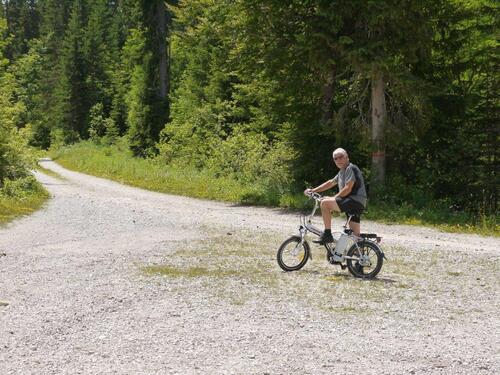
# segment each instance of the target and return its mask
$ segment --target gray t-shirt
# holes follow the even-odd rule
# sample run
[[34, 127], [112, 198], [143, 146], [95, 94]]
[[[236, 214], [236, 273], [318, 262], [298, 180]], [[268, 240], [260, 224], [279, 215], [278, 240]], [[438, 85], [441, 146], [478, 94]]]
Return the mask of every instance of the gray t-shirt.
[[[330, 181], [337, 183], [340, 190], [344, 188], [347, 182], [352, 181], [356, 181], [356, 175], [358, 176], [357, 182], [354, 186], [351, 192], [348, 197], [360, 203], [365, 207], [367, 202], [367, 195], [363, 176], [360, 170], [356, 165], [350, 163], [345, 169], [341, 169], [335, 177]], [[356, 174], [355, 173], [354, 169], [356, 169]]]

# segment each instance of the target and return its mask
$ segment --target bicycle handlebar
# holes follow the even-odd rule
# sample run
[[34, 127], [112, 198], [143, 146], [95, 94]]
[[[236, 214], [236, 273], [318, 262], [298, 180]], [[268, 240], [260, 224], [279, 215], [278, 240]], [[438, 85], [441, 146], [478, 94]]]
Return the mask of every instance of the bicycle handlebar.
[[323, 198], [322, 197], [319, 193], [314, 192], [310, 192], [305, 194], [310, 198], [315, 199], [313, 200], [319, 201]]

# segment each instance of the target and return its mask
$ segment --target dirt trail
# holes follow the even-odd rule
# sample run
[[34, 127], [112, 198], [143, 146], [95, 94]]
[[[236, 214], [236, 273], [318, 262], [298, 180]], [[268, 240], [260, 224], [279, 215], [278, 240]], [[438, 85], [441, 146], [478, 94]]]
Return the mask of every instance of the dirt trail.
[[247, 207], [149, 192], [64, 169], [48, 159], [40, 164], [58, 173], [63, 179], [35, 173], [53, 196], [44, 209], [0, 229], [0, 372], [7, 374], [149, 374], [153, 373], [310, 374], [346, 374], [351, 372], [370, 374], [500, 374], [499, 242], [497, 238], [443, 233], [427, 228], [363, 222], [363, 230], [381, 234], [388, 259], [377, 281], [359, 281], [326, 263], [321, 248], [313, 248], [313, 260], [300, 272], [283, 274], [275, 263], [275, 248], [298, 227], [298, 216], [275, 209]]

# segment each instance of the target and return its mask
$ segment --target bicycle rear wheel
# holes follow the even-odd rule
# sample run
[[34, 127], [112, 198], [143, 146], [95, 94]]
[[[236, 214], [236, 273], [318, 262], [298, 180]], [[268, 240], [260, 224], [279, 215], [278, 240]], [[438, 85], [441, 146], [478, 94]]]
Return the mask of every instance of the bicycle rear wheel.
[[347, 257], [352, 257], [357, 259], [347, 259], [347, 266], [350, 273], [354, 276], [359, 278], [370, 279], [375, 277], [381, 270], [383, 263], [383, 255], [378, 245], [370, 241], [365, 240], [351, 246], [347, 253]]
[[285, 271], [295, 271], [301, 269], [306, 263], [310, 255], [310, 249], [309, 245], [305, 240], [301, 245], [301, 238], [298, 236], [292, 236], [282, 243], [278, 250], [277, 255], [277, 261], [280, 267]]

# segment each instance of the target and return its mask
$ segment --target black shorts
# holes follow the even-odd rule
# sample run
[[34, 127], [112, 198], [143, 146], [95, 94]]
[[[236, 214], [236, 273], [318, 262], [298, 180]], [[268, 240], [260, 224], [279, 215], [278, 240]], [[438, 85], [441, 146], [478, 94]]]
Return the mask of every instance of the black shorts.
[[352, 215], [351, 221], [356, 223], [360, 223], [360, 219], [361, 215], [364, 210], [364, 206], [359, 202], [352, 199], [348, 197], [336, 197], [336, 201], [341, 211], [346, 213], [346, 217]]

